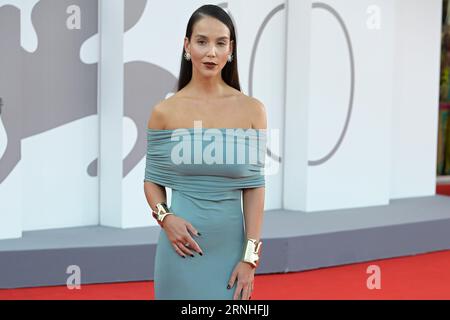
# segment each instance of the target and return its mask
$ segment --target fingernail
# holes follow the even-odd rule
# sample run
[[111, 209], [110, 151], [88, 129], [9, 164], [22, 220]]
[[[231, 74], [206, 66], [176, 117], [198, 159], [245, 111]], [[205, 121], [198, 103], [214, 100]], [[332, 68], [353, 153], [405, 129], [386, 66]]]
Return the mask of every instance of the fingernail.
[[182, 258], [185, 258], [185, 256], [182, 256]]
[[230, 289], [231, 288], [229, 284], [227, 285], [227, 289]]
[[202, 256], [203, 256], [203, 253], [201, 252], [198, 253]]
[[194, 257], [193, 253], [192, 255], [191, 253], [191, 257]]
[[201, 233], [197, 232], [197, 235], [200, 236], [201, 236]]

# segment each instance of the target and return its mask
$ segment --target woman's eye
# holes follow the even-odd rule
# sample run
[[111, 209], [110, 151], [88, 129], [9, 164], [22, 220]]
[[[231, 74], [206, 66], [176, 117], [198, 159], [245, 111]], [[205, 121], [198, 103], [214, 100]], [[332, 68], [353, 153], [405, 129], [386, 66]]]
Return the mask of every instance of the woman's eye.
[[[204, 44], [207, 42], [203, 41], [198, 41], [199, 44]], [[227, 44], [222, 42], [220, 43], [219, 44], [219, 45], [224, 46]]]

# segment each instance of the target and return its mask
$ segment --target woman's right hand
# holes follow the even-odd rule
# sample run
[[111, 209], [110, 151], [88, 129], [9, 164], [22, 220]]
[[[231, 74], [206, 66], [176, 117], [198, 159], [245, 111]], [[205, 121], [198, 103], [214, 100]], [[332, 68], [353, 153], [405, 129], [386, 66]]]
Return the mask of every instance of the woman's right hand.
[[200, 235], [197, 230], [193, 227], [191, 223], [180, 217], [175, 214], [164, 217], [162, 225], [163, 229], [166, 233], [169, 240], [177, 253], [184, 258], [186, 253], [194, 257], [193, 252], [189, 249], [193, 249], [201, 255], [203, 255], [202, 250], [197, 243], [191, 236], [190, 232], [194, 235], [198, 236]]

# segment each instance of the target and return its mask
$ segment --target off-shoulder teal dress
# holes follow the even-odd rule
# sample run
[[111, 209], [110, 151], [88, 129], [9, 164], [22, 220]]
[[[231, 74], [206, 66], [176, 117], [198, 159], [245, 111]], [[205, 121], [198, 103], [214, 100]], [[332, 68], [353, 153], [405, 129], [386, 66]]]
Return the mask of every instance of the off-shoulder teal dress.
[[193, 237], [203, 251], [203, 257], [194, 252], [194, 258], [187, 255], [185, 260], [177, 253], [168, 239], [163, 228], [160, 232], [157, 245], [155, 261], [154, 278], [155, 299], [175, 299], [179, 300], [192, 299], [232, 299], [236, 285], [230, 289], [226, 288], [234, 267], [241, 260], [245, 235], [245, 226], [241, 198], [243, 188], [265, 187], [264, 169], [266, 149], [266, 129], [216, 128], [162, 129], [147, 129], [147, 149], [144, 181], [149, 181], [172, 189], [171, 202], [169, 206], [170, 211], [190, 222], [202, 235]]

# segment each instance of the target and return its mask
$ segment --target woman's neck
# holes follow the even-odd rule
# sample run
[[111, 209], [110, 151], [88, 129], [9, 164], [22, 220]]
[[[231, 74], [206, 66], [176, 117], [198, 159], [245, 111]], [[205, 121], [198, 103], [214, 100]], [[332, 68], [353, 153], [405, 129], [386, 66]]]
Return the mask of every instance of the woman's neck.
[[206, 77], [200, 76], [193, 74], [192, 78], [188, 85], [186, 86], [189, 91], [195, 96], [209, 99], [210, 98], [218, 98], [223, 96], [226, 94], [227, 86], [223, 80], [220, 75], [217, 77]]

